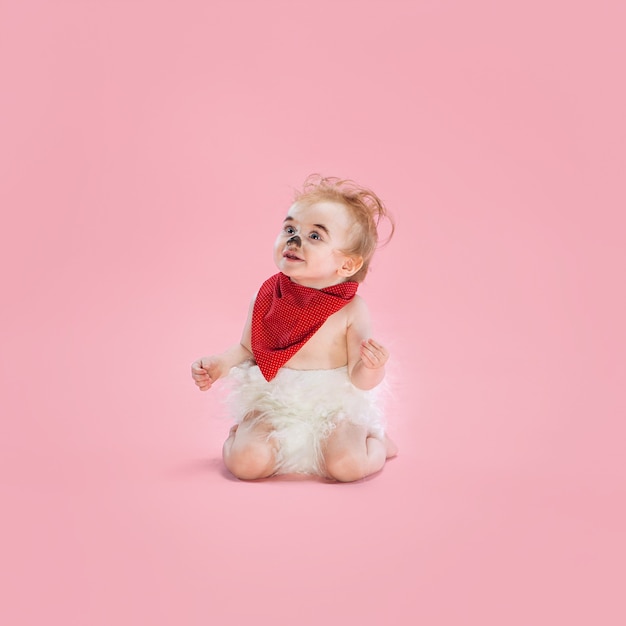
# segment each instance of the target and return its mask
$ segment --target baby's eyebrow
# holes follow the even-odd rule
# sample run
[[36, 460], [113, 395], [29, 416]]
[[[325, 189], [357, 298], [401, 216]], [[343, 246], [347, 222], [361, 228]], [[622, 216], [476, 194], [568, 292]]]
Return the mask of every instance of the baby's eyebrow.
[[[314, 224], [315, 227], [320, 229], [324, 231], [329, 237], [330, 234], [328, 229], [325, 225], [321, 224]], [[295, 221], [295, 217], [294, 219], [293, 217], [289, 215], [285, 217], [284, 222], [293, 221]]]

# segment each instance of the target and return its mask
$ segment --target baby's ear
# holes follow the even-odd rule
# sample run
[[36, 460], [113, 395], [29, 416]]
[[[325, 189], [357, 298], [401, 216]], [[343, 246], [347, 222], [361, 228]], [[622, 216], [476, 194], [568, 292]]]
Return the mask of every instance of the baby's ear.
[[351, 277], [359, 271], [363, 265], [363, 261], [362, 257], [358, 256], [346, 256], [342, 265], [339, 271], [339, 275], [346, 278]]

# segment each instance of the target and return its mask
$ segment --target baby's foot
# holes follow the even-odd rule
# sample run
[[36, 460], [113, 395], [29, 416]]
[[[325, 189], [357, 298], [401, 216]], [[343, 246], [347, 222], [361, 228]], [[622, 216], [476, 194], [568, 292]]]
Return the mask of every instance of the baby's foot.
[[386, 458], [388, 459], [394, 457], [398, 454], [398, 447], [386, 434], [384, 437], [384, 442], [386, 453]]

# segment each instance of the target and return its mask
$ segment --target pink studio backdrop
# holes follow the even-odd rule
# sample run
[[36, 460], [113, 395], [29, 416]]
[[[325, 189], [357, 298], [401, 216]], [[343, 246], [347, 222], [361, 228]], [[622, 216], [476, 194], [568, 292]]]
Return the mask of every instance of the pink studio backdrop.
[[[625, 494], [624, 448], [625, 246], [624, 3], [612, 2], [367, 1], [6, 1], [0, 2], [0, 171], [2, 307], [0, 482], [1, 624], [14, 625], [320, 624], [489, 625], [624, 624]], [[397, 217], [397, 235], [378, 255], [362, 292], [372, 308], [376, 336], [392, 349], [394, 394], [389, 417], [401, 454], [372, 479], [349, 485], [283, 479], [244, 484], [231, 478], [221, 465], [220, 450], [226, 431], [219, 391], [200, 394], [188, 377], [191, 360], [237, 342], [249, 298], [273, 269], [270, 246], [296, 186], [311, 172], [350, 177], [376, 190]]]

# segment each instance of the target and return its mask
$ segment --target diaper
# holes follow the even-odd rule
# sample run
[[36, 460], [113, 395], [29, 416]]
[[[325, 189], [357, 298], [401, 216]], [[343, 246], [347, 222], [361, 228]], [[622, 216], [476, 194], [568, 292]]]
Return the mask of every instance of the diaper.
[[323, 457], [321, 452], [324, 441], [340, 421], [345, 420], [366, 427], [369, 433], [380, 438], [384, 436], [385, 426], [380, 399], [380, 389], [362, 390], [355, 387], [349, 380], [347, 366], [328, 370], [298, 370], [282, 367], [270, 382], [265, 379], [257, 366], [247, 363], [231, 369], [228, 378], [231, 384], [231, 391], [228, 401], [231, 413], [236, 423], [241, 423], [245, 418], [262, 421], [270, 426], [269, 439], [274, 439], [278, 445], [276, 474], [299, 473], [325, 475]]

